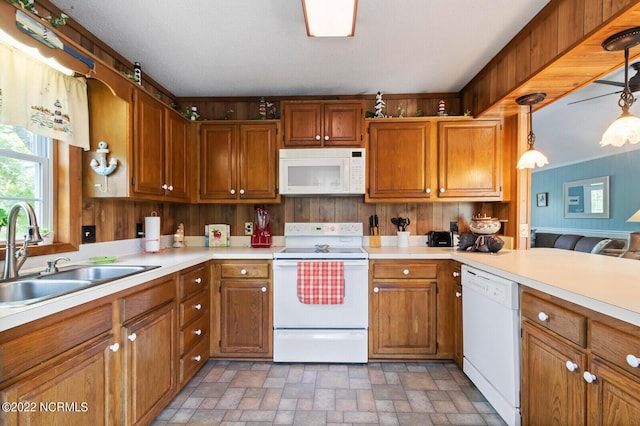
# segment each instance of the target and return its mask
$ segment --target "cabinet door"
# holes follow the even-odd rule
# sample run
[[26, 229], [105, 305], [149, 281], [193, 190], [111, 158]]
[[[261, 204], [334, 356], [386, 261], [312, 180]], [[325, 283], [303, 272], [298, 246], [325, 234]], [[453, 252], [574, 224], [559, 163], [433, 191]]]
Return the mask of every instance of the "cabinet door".
[[254, 356], [271, 356], [270, 323], [271, 325], [269, 306], [270, 306], [269, 285], [267, 281], [239, 280], [222, 280], [220, 284], [220, 352], [228, 354]]
[[586, 386], [589, 397], [589, 425], [637, 425], [640, 420], [640, 383], [636, 380], [632, 380], [626, 375], [610, 367], [606, 363], [594, 358], [588, 371], [596, 377], [594, 381]]
[[190, 123], [178, 114], [167, 109], [166, 114], [167, 128], [165, 141], [166, 163], [165, 183], [167, 186], [166, 193], [171, 199], [185, 201], [189, 201], [190, 197], [191, 173], [192, 164], [190, 155], [192, 149], [191, 130]]
[[161, 187], [164, 183], [165, 160], [164, 141], [165, 134], [164, 119], [165, 109], [156, 99], [139, 90], [135, 92], [134, 121], [134, 134], [133, 155], [134, 159], [133, 182], [133, 191], [140, 194], [163, 195], [165, 190]]
[[286, 103], [283, 105], [285, 126], [284, 131], [284, 146], [321, 146], [323, 134], [322, 123], [322, 103], [317, 102], [315, 103]]
[[328, 103], [324, 104], [323, 115], [323, 130], [322, 139], [325, 146], [362, 146], [362, 120], [364, 108], [362, 102], [341, 102], [339, 103]]
[[124, 369], [126, 404], [126, 424], [148, 424], [169, 401], [173, 395], [176, 385], [176, 368], [177, 364], [176, 345], [176, 310], [174, 304], [171, 303], [144, 316], [139, 320], [122, 328], [123, 334], [125, 364]]
[[[522, 339], [521, 403], [522, 425], [584, 425], [586, 420], [586, 383], [582, 377], [586, 363], [586, 356], [584, 352], [573, 347], [525, 322], [522, 327], [523, 334]], [[567, 362], [575, 366], [574, 371], [570, 371], [567, 366]]]
[[277, 124], [240, 125], [239, 160], [239, 199], [276, 199], [276, 167], [277, 161], [276, 156], [277, 148], [276, 136]]
[[[0, 392], [0, 400], [9, 404], [16, 403], [15, 410], [10, 404], [7, 410], [3, 410], [1, 423], [8, 425], [83, 425], [120, 424], [120, 402], [114, 399], [118, 394], [115, 366], [116, 358], [120, 355], [119, 348], [110, 349], [114, 339], [110, 336], [69, 357], [62, 356], [63, 361], [53, 365], [40, 374], [31, 375], [12, 386]], [[58, 406], [59, 402], [65, 406]]]
[[439, 122], [438, 136], [439, 140], [438, 151], [438, 185], [439, 197], [499, 197], [501, 193], [500, 121], [466, 121], [462, 122]]
[[369, 357], [391, 355], [423, 355], [436, 353], [436, 281], [388, 282], [373, 282], [372, 284], [372, 292], [370, 296], [371, 305], [370, 344]]
[[424, 122], [402, 123], [370, 123], [369, 162], [369, 199], [429, 198], [431, 192], [429, 179], [430, 171], [430, 164], [429, 123]]
[[237, 172], [236, 168], [237, 162], [237, 136], [238, 129], [236, 125], [221, 125], [201, 126], [201, 161], [200, 197], [204, 200], [233, 200], [237, 198]]

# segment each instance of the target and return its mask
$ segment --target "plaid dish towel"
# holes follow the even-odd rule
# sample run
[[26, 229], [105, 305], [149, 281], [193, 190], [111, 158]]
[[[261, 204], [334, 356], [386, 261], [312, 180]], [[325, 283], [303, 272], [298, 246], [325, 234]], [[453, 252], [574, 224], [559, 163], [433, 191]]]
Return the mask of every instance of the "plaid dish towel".
[[297, 267], [298, 276], [297, 285], [297, 293], [299, 301], [304, 304], [343, 304], [344, 300], [344, 262], [320, 261], [322, 262], [298, 262]]

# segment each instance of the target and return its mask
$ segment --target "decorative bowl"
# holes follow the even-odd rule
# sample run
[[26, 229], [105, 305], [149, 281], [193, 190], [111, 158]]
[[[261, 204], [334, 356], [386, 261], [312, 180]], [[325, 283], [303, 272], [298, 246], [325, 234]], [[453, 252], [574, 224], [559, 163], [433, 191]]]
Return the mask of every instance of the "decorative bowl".
[[496, 233], [500, 230], [501, 226], [501, 222], [498, 218], [484, 217], [474, 217], [471, 221], [469, 225], [469, 229], [475, 234], [480, 235], [491, 235]]

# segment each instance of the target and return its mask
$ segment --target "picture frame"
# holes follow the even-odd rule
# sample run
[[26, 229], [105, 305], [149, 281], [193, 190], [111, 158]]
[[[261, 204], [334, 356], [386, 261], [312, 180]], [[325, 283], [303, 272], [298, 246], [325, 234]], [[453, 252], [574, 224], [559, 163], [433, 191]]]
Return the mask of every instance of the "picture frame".
[[605, 176], [594, 178], [563, 183], [564, 218], [588, 218], [592, 219], [599, 218], [609, 218], [609, 176]]
[[548, 192], [542, 192], [536, 194], [536, 203], [537, 207], [547, 207], [548, 205]]

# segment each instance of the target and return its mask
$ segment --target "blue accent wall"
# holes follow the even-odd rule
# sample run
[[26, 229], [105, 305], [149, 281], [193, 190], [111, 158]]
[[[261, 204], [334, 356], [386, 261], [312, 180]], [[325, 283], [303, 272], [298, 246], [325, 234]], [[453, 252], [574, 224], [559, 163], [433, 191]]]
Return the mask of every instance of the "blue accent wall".
[[[640, 223], [631, 223], [625, 221], [640, 208], [640, 149], [627, 152], [575, 164], [548, 169], [543, 168], [532, 173], [531, 188], [531, 228], [538, 227], [627, 231], [640, 231]], [[563, 194], [563, 183], [573, 181], [601, 177], [610, 175], [610, 218], [604, 219], [573, 218], [569, 219], [564, 219]], [[536, 193], [548, 192], [548, 207], [536, 207]]]

